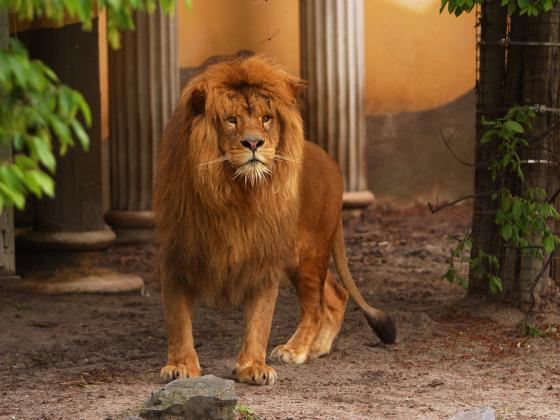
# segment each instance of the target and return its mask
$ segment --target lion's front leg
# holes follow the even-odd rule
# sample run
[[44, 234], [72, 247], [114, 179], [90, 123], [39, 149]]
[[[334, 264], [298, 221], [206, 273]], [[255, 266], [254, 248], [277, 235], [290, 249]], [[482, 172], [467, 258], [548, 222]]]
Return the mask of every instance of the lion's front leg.
[[162, 368], [160, 374], [162, 380], [167, 381], [180, 378], [201, 376], [201, 370], [197, 354], [194, 347], [192, 332], [192, 305], [182, 284], [177, 280], [164, 276], [162, 279], [162, 291], [168, 343], [168, 356], [167, 365]]
[[273, 281], [269, 287], [265, 288], [254, 296], [246, 301], [244, 306], [245, 322], [245, 329], [244, 338], [241, 350], [238, 356], [235, 371], [238, 380], [245, 383], [261, 385], [271, 385], [276, 381], [277, 375], [274, 369], [265, 363], [266, 357], [266, 350], [271, 328], [275, 305], [278, 293], [278, 281]]

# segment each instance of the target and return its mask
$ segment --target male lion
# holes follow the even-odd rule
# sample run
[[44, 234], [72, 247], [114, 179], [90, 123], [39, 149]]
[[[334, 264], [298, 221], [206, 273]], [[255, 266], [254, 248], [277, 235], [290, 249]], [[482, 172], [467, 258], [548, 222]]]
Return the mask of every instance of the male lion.
[[[168, 362], [160, 372], [163, 380], [201, 375], [201, 370], [192, 337], [192, 308], [198, 302], [220, 306], [243, 305], [246, 323], [243, 343], [236, 362], [235, 373], [239, 381], [262, 385], [275, 383], [275, 369], [265, 364], [267, 344], [280, 280], [288, 276], [295, 287], [301, 307], [301, 319], [296, 331], [288, 342], [275, 348], [272, 353], [284, 362], [298, 364], [329, 353], [333, 342], [341, 327], [349, 292], [379, 337], [386, 343], [393, 343], [396, 335], [394, 323], [386, 314], [366, 304], [352, 279], [346, 262], [341, 215], [343, 184], [337, 164], [320, 148], [304, 140], [301, 118], [295, 97], [304, 84], [259, 55], [228, 60], [212, 65], [186, 85], [176, 109], [163, 134], [154, 192], [154, 208], [157, 237], [161, 251], [159, 272], [161, 279], [168, 340]], [[346, 290], [327, 269], [331, 252]]]

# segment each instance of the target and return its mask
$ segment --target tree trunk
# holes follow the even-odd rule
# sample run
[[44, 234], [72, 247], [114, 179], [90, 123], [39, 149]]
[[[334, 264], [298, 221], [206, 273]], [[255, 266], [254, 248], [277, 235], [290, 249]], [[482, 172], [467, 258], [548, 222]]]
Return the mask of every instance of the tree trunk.
[[[525, 196], [529, 188], [542, 188], [550, 195], [560, 188], [560, 141], [558, 128], [560, 100], [559, 84], [560, 72], [560, 6], [556, 5], [552, 11], [543, 13], [537, 17], [512, 16], [508, 34], [506, 11], [496, 0], [482, 5], [480, 60], [477, 109], [477, 137], [476, 160], [478, 165], [475, 176], [475, 190], [477, 195], [483, 194], [476, 200], [473, 221], [473, 256], [479, 248], [500, 258], [500, 275], [504, 289], [498, 298], [509, 301], [527, 312], [558, 308], [560, 293], [557, 279], [560, 275], [555, 263], [545, 267], [549, 257], [539, 258], [528, 250], [515, 249], [502, 242], [495, 220], [497, 202], [491, 199], [491, 192], [503, 186], [508, 187], [513, 194]], [[496, 156], [498, 143], [493, 141], [485, 145], [479, 144], [483, 131], [479, 121], [482, 115], [490, 119], [503, 116], [508, 108], [517, 104], [522, 105], [542, 105], [546, 111], [537, 114], [527, 138], [533, 140], [530, 148], [519, 148], [525, 181], [521, 182], [515, 175], [492, 183], [487, 167], [484, 163]], [[469, 293], [488, 293], [488, 280], [486, 275], [476, 276], [471, 272]], [[541, 237], [528, 238], [539, 245]]]
[[[535, 142], [530, 148], [522, 148], [520, 152], [525, 180], [522, 186], [524, 193], [530, 188], [542, 188], [550, 195], [560, 187], [560, 174], [558, 168], [560, 161], [558, 156], [560, 136], [557, 125], [559, 120], [557, 110], [560, 105], [559, 96], [560, 58], [558, 44], [560, 40], [560, 5], [555, 5], [552, 11], [527, 19], [527, 39], [540, 45], [528, 46], [524, 49], [523, 82], [522, 100], [525, 105], [544, 105], [545, 111], [538, 113], [533, 123], [532, 137], [548, 133], [544, 138]], [[541, 311], [551, 308], [557, 308], [560, 289], [551, 276], [550, 267], [543, 267], [548, 258], [546, 255], [544, 259], [535, 256], [527, 250], [521, 250], [518, 287], [518, 301], [520, 308], [526, 311], [534, 310]], [[533, 237], [534, 244], [540, 244], [541, 237]], [[542, 270], [542, 275], [537, 279]]]
[[[505, 39], [507, 27], [507, 16], [505, 8], [501, 7], [499, 0], [486, 1], [482, 6], [479, 79], [477, 83], [477, 110], [475, 160], [478, 165], [475, 171], [475, 194], [479, 197], [475, 199], [472, 226], [473, 243], [472, 252], [472, 257], [476, 256], [479, 250], [494, 255], [499, 255], [500, 245], [498, 231], [495, 223], [496, 201], [492, 199], [490, 192], [498, 189], [498, 183], [493, 181], [486, 166], [480, 164], [487, 161], [496, 154], [497, 145], [494, 141], [483, 145], [479, 143], [483, 133], [481, 122], [483, 116], [490, 119], [502, 115], [504, 111], [504, 107], [505, 53], [505, 48], [500, 44], [500, 40]], [[478, 275], [471, 270], [469, 281], [469, 294], [481, 294], [488, 292], [488, 278], [484, 275]], [[489, 267], [485, 267], [485, 271], [489, 271]]]

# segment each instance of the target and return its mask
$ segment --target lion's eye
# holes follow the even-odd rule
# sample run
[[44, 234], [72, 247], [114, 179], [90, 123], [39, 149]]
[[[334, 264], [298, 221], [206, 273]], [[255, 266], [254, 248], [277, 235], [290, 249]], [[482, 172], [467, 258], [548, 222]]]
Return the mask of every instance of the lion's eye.
[[236, 124], [237, 122], [237, 118], [234, 116], [229, 116], [228, 118], [227, 116], [227, 121], [232, 124]]
[[272, 118], [272, 117], [268, 115], [264, 115], [261, 119], [263, 123], [269, 122]]

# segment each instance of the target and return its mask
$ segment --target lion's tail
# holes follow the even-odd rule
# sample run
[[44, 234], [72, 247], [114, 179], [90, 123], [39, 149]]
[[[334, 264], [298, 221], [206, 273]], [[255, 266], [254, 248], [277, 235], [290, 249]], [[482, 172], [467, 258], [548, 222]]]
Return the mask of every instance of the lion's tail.
[[333, 252], [334, 259], [336, 267], [343, 284], [366, 318], [369, 324], [381, 340], [385, 343], [391, 344], [395, 342], [396, 336], [396, 327], [392, 319], [384, 312], [369, 305], [364, 299], [357, 287], [350, 272], [347, 261], [344, 241], [342, 220], [340, 220], [336, 231]]

